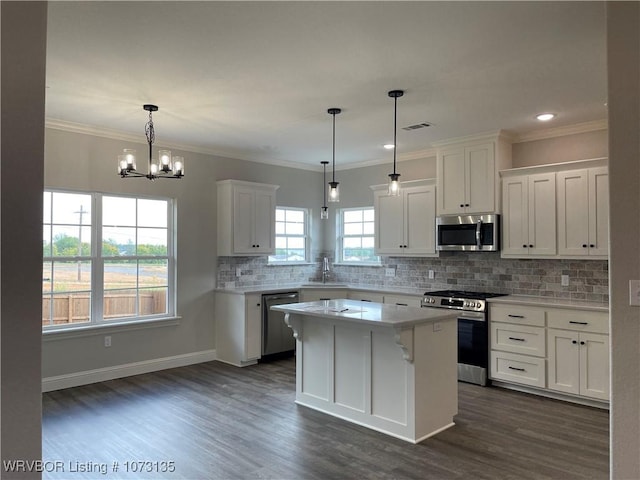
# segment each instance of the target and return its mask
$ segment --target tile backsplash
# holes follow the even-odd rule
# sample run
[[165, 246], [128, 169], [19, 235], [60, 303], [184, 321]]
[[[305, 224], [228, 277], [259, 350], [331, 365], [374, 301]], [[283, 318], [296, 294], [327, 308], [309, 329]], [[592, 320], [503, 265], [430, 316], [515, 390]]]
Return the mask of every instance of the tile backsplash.
[[[601, 302], [608, 302], [608, 264], [607, 260], [533, 259], [502, 259], [499, 252], [442, 252], [438, 258], [424, 258], [384, 257], [382, 266], [331, 265], [331, 281], [345, 283], [355, 286], [396, 289], [421, 292], [430, 290], [453, 289], [511, 294], [543, 296]], [[333, 254], [325, 253], [317, 256], [315, 263], [302, 265], [268, 266], [266, 257], [218, 257], [218, 286], [224, 288], [234, 288], [299, 283], [320, 280], [323, 255], [332, 259]], [[569, 286], [561, 286], [561, 275], [569, 275]], [[395, 269], [395, 276], [385, 276], [386, 269]], [[429, 270], [434, 272], [434, 279], [429, 279]], [[236, 271], [239, 267], [241, 275], [237, 278]]]

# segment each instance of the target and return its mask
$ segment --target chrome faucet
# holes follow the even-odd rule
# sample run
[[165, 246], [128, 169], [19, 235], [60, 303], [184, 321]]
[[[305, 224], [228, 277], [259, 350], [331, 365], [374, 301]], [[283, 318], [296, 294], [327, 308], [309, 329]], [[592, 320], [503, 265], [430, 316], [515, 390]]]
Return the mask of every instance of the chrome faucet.
[[322, 279], [322, 284], [326, 283], [327, 278], [330, 277], [329, 259], [326, 257], [323, 258]]

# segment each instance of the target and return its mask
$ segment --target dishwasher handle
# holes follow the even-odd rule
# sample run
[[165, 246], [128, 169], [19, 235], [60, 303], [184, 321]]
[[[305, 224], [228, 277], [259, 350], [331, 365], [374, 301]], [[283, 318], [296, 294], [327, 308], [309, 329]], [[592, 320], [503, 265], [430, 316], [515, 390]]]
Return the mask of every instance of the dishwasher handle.
[[263, 296], [263, 301], [279, 300], [283, 300], [288, 299], [297, 300], [298, 298], [298, 293], [296, 292], [292, 292], [294, 293], [281, 294], [267, 295]]

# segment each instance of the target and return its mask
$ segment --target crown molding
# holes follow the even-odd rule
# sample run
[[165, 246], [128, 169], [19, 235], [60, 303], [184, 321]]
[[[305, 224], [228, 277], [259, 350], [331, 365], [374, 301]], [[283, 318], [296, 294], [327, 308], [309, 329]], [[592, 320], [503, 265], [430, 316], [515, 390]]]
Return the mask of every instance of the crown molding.
[[476, 134], [452, 138], [431, 143], [433, 146], [438, 148], [461, 143], [471, 143], [485, 141], [489, 141], [498, 139], [512, 144], [514, 140], [513, 134], [505, 130], [497, 130], [499, 131], [484, 132]]
[[[396, 159], [398, 163], [406, 161], [435, 157], [437, 152], [435, 148], [430, 148], [406, 153], [398, 155]], [[389, 158], [381, 159], [376, 159], [352, 163], [336, 167], [337, 171], [380, 165], [390, 163]]]
[[608, 129], [608, 123], [607, 119], [598, 120], [571, 125], [545, 129], [521, 134], [519, 135], [514, 135], [514, 139], [513, 143], [520, 143], [559, 137], [564, 136], [591, 132]]
[[[56, 119], [45, 119], [45, 128], [81, 134], [90, 135], [113, 140], [142, 144], [142, 135], [136, 135], [121, 131]], [[154, 143], [159, 147], [179, 150], [218, 157], [272, 165], [291, 168], [314, 171], [318, 169], [314, 166], [268, 158], [253, 158], [239, 155], [236, 153], [219, 150], [204, 148], [188, 144], [170, 143]]]

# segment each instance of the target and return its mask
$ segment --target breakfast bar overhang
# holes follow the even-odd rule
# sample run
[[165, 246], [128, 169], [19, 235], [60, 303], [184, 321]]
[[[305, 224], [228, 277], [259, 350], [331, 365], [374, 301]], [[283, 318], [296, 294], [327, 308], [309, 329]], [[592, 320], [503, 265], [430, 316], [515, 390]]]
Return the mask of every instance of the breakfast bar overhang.
[[417, 443], [452, 426], [458, 409], [457, 374], [457, 315], [447, 311], [349, 300], [329, 300], [275, 306], [271, 308], [285, 313], [285, 322], [293, 329], [296, 340], [296, 403], [413, 443]]

